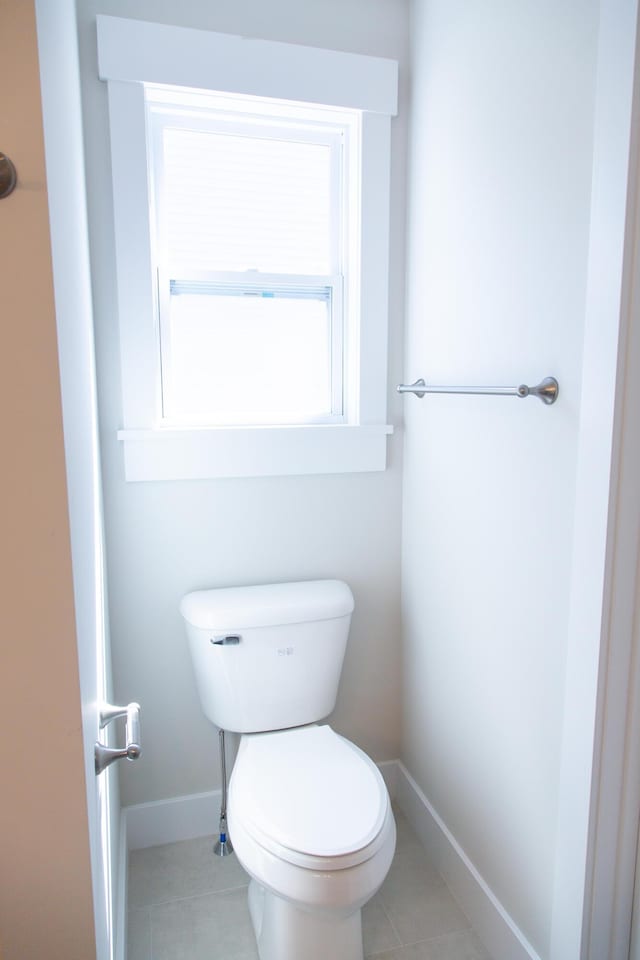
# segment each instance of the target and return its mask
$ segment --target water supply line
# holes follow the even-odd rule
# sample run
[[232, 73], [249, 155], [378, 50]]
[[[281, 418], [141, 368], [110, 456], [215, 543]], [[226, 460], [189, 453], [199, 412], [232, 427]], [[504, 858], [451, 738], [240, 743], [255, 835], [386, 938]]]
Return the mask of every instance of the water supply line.
[[221, 768], [222, 794], [219, 827], [219, 838], [214, 845], [214, 854], [223, 857], [227, 856], [233, 853], [233, 847], [227, 833], [227, 785], [226, 764], [225, 741], [225, 730], [219, 729], [219, 741]]

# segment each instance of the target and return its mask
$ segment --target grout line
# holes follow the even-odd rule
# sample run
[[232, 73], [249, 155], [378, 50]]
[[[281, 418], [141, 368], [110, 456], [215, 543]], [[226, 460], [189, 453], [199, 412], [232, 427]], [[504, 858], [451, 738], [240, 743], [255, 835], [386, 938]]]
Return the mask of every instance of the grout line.
[[[397, 930], [392, 918], [387, 910], [382, 897], [380, 897], [379, 901], [384, 913], [386, 917], [389, 922], [393, 932], [398, 942], [396, 946], [398, 947], [403, 946], [402, 940], [400, 937], [398, 930]], [[378, 951], [378, 953], [384, 952], [386, 951]], [[395, 949], [396, 947], [392, 948]]]
[[460, 930], [451, 931], [445, 934], [442, 934], [437, 937], [420, 940], [405, 946], [417, 946], [423, 944], [434, 944], [439, 941], [444, 941], [448, 938], [455, 936], [462, 933], [468, 933], [473, 934], [476, 939], [480, 944], [486, 956], [490, 959], [487, 949], [482, 942], [473, 927], [470, 926]]
[[207, 890], [192, 894], [188, 896], [179, 896], [157, 901], [144, 905], [131, 907], [130, 909], [137, 910], [149, 909], [156, 907], [178, 902], [182, 902], [207, 896], [227, 894], [236, 891], [248, 888], [248, 883], [246, 884], [239, 884], [229, 887], [212, 890]]
[[[367, 954], [365, 960], [372, 960], [385, 954], [401, 950], [403, 951], [411, 947], [425, 945], [433, 945], [441, 941], [445, 942], [447, 939], [462, 933], [471, 933], [475, 935], [476, 939], [480, 942], [477, 934], [472, 927], [468, 927], [459, 930], [451, 931], [445, 934], [441, 934], [435, 937], [423, 938], [419, 940], [406, 943], [402, 943], [397, 946], [380, 950]], [[483, 944], [482, 946], [485, 952], [489, 956]]]
[[410, 947], [425, 943], [432, 943], [439, 940], [442, 940], [448, 937], [463, 933], [469, 933], [467, 932], [475, 933], [475, 932], [472, 926], [468, 925], [468, 926], [449, 931], [443, 934], [439, 934], [433, 937], [425, 937], [412, 941], [401, 944], [404, 947]]

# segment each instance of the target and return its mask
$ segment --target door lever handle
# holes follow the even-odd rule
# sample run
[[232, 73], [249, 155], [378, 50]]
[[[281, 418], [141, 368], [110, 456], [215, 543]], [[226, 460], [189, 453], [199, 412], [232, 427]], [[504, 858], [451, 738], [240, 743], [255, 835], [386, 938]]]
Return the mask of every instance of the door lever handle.
[[16, 186], [17, 180], [16, 168], [8, 156], [0, 151], [0, 200], [10, 195]]
[[125, 758], [132, 761], [138, 759], [141, 754], [140, 733], [140, 706], [136, 701], [124, 706], [117, 706], [110, 704], [104, 704], [100, 710], [100, 729], [104, 728], [111, 721], [120, 717], [126, 717], [125, 737], [126, 741], [125, 747], [121, 749], [108, 747], [98, 741], [95, 745], [95, 770], [96, 776], [117, 759]]

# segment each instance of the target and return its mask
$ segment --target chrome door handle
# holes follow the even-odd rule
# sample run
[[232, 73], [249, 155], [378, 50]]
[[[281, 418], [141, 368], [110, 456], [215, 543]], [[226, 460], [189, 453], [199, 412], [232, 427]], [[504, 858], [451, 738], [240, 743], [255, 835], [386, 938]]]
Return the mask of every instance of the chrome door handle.
[[111, 721], [120, 717], [126, 717], [126, 746], [121, 749], [108, 747], [100, 742], [95, 743], [95, 770], [96, 776], [117, 759], [125, 758], [132, 761], [138, 759], [141, 754], [140, 735], [140, 704], [134, 702], [122, 707], [104, 703], [100, 711], [100, 728], [102, 729]]

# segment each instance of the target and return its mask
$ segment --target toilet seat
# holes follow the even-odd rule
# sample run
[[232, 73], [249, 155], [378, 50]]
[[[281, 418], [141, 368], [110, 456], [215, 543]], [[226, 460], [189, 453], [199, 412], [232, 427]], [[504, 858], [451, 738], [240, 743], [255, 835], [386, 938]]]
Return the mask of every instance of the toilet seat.
[[246, 735], [242, 738], [230, 786], [230, 804], [235, 819], [256, 843], [285, 862], [315, 870], [340, 870], [360, 864], [372, 857], [385, 844], [389, 802], [385, 784], [376, 765], [356, 746], [336, 733], [327, 725], [314, 725], [277, 732]]

